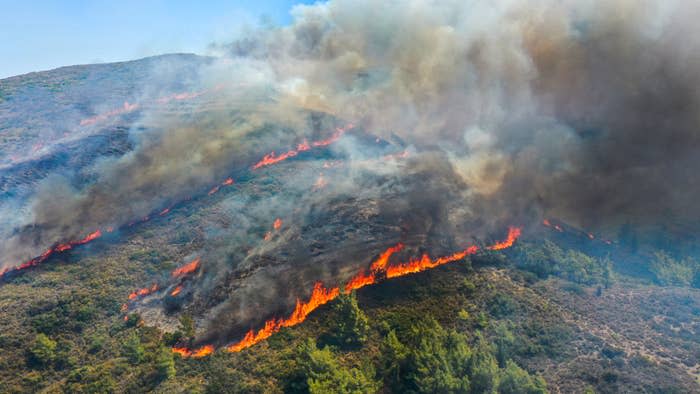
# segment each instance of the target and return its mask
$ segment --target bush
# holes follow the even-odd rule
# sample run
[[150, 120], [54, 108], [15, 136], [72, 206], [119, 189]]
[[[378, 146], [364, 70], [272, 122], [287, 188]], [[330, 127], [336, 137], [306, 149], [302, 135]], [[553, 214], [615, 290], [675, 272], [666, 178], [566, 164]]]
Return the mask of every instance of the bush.
[[338, 323], [331, 333], [331, 337], [335, 343], [343, 347], [354, 347], [359, 346], [367, 341], [369, 329], [368, 319], [359, 307], [354, 292], [349, 295], [341, 295], [334, 304], [334, 308], [338, 315]]
[[379, 388], [379, 384], [373, 379], [374, 371], [368, 364], [363, 370], [356, 368], [343, 368], [339, 363], [335, 356], [328, 347], [321, 349], [317, 348], [315, 341], [309, 339], [301, 348], [300, 358], [299, 362], [305, 374], [309, 392], [313, 394], [316, 393], [370, 393], [377, 392]]
[[69, 375], [64, 386], [64, 391], [68, 393], [110, 393], [115, 391], [115, 382], [109, 371], [104, 367], [85, 366], [72, 371]]
[[650, 266], [650, 270], [655, 276], [657, 283], [666, 286], [672, 285], [677, 286], [688, 286], [695, 282], [696, 275], [700, 270], [697, 261], [689, 257], [683, 260], [679, 261], [673, 258], [664, 252], [656, 252]]
[[511, 360], [508, 360], [506, 367], [502, 372], [499, 384], [498, 385], [498, 392], [501, 394], [542, 394], [547, 393], [546, 382], [540, 377], [534, 377], [530, 375]]
[[42, 333], [36, 335], [34, 342], [29, 351], [32, 362], [38, 365], [45, 366], [50, 364], [55, 358], [55, 354], [57, 343]]

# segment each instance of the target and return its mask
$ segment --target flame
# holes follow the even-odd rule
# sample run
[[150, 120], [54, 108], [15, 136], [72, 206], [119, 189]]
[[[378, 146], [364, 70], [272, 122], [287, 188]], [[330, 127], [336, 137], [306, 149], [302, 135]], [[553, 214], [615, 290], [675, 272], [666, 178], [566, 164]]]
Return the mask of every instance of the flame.
[[104, 121], [108, 118], [124, 114], [137, 110], [141, 106], [138, 104], [131, 104], [127, 101], [125, 101], [122, 107], [88, 118], [80, 121], [80, 126], [92, 125], [93, 124]]
[[192, 261], [180, 267], [175, 269], [172, 273], [173, 278], [174, 277], [181, 277], [194, 272], [195, 271], [196, 271], [200, 264], [200, 257], [196, 258]]
[[163, 216], [169, 213], [170, 212], [170, 208], [167, 208], [163, 210], [158, 214], [161, 216]]
[[152, 293], [157, 291], [159, 289], [158, 285], [154, 283], [151, 287], [150, 287], [139, 289], [129, 294], [128, 298], [129, 300], [133, 300], [137, 298], [138, 297], [144, 297]]
[[215, 349], [213, 345], [206, 345], [194, 350], [191, 350], [187, 348], [181, 347], [172, 347], [172, 351], [184, 357], [201, 358], [209, 355], [213, 353]]
[[208, 193], [208, 195], [212, 195], [216, 193], [220, 188], [220, 186], [218, 185], [214, 186]]
[[219, 191], [222, 185], [223, 186], [229, 186], [234, 184], [234, 180], [230, 177], [225, 180], [219, 185], [214, 186], [213, 188], [209, 190], [208, 195], [212, 195]]
[[181, 292], [182, 288], [183, 287], [179, 285], [169, 294], [172, 296], [176, 296]]
[[267, 232], [264, 237], [264, 241], [270, 241], [268, 240], [272, 239], [272, 234], [271, 232]]
[[508, 232], [506, 240], [502, 241], [488, 247], [489, 250], [502, 250], [511, 247], [514, 243], [521, 235], [521, 228], [510, 226]]
[[[403, 249], [404, 245], [400, 243], [384, 251], [370, 266], [370, 275], [365, 274], [363, 270], [345, 285], [345, 293], [375, 283], [380, 272], [386, 272], [386, 278], [392, 278], [419, 272], [452, 262], [460, 260], [469, 255], [475, 254], [478, 250], [477, 246], [473, 245], [462, 251], [448, 256], [444, 256], [433, 260], [426, 254], [420, 259], [394, 265], [388, 265], [390, 257], [395, 253]], [[308, 302], [303, 302], [298, 299], [294, 310], [288, 318], [284, 319], [273, 318], [266, 321], [263, 327], [256, 332], [251, 328], [240, 341], [227, 346], [226, 350], [230, 352], [239, 352], [268, 338], [285, 327], [291, 327], [304, 321], [309, 314], [319, 307], [338, 297], [340, 293], [340, 288], [325, 288], [321, 282], [316, 282]], [[521, 229], [517, 227], [510, 227], [506, 240], [487, 247], [488, 250], [498, 250], [507, 248], [513, 245], [521, 233]], [[202, 357], [215, 351], [212, 345], [208, 345], [193, 351], [187, 348], [172, 348], [173, 351], [185, 357]]]
[[273, 224], [273, 225], [274, 230], [279, 230], [281, 228], [282, 224], [282, 220], [280, 218], [276, 218]]
[[72, 241], [65, 243], [56, 245], [48, 249], [38, 256], [15, 267], [10, 267], [6, 268], [0, 272], [0, 278], [9, 272], [23, 270], [37, 265], [43, 262], [53, 254], [63, 252], [71, 249], [76, 246], [88, 243], [102, 236], [102, 232], [98, 229], [79, 240]]
[[307, 302], [297, 301], [295, 309], [287, 319], [271, 319], [266, 322], [263, 328], [255, 332], [251, 328], [241, 341], [227, 346], [226, 350], [230, 352], [238, 352], [259, 342], [270, 337], [274, 333], [278, 332], [281, 328], [294, 326], [304, 321], [309, 314], [316, 309], [334, 299], [340, 294], [339, 288], [326, 289], [321, 282], [316, 282], [311, 295]]
[[477, 246], [472, 245], [466, 249], [448, 256], [441, 257], [433, 260], [426, 253], [419, 259], [413, 259], [406, 263], [387, 267], [386, 272], [386, 278], [393, 278], [423, 271], [434, 268], [441, 265], [460, 260], [469, 255], [475, 254], [478, 250]]
[[353, 128], [354, 126], [350, 124], [344, 128], [336, 128], [336, 131], [328, 138], [323, 140], [313, 141], [310, 145], [306, 140], [297, 145], [296, 149], [293, 149], [279, 155], [277, 155], [274, 151], [266, 155], [258, 162], [252, 166], [253, 170], [266, 166], [268, 166], [285, 160], [291, 157], [296, 157], [299, 153], [310, 150], [313, 147], [322, 147], [327, 146], [335, 142], [342, 137], [343, 134], [349, 129]]

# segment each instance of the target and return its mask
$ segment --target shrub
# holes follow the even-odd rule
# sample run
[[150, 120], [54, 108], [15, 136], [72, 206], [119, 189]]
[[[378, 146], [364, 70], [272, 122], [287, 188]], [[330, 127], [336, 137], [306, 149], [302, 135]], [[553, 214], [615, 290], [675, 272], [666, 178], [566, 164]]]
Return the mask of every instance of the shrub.
[[51, 363], [55, 358], [55, 354], [57, 343], [42, 333], [36, 335], [34, 342], [30, 350], [30, 356], [32, 361], [38, 365], [45, 366]]

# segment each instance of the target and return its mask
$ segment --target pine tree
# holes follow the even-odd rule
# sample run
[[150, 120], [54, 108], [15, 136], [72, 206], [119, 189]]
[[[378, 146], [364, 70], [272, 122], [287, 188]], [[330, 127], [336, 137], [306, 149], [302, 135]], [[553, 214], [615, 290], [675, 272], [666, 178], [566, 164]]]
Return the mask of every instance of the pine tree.
[[356, 347], [361, 345], [367, 341], [369, 329], [368, 319], [359, 307], [354, 292], [349, 295], [341, 295], [335, 304], [334, 308], [339, 316], [338, 323], [331, 336], [341, 347]]

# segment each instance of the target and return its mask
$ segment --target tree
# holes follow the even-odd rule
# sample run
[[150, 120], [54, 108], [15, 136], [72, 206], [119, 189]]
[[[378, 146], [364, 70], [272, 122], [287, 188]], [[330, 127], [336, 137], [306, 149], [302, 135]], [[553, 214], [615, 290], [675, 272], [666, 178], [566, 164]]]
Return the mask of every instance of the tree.
[[36, 364], [40, 365], [45, 366], [51, 363], [55, 358], [55, 354], [57, 343], [42, 333], [36, 335], [34, 342], [30, 350], [30, 357]]
[[354, 347], [359, 346], [366, 342], [368, 336], [369, 328], [368, 319], [358, 305], [354, 292], [348, 295], [341, 295], [337, 300], [334, 306], [335, 311], [338, 313], [339, 317], [338, 323], [331, 335], [335, 342], [344, 347]]
[[140, 363], [144, 360], [145, 356], [145, 350], [138, 335], [134, 332], [132, 332], [123, 344], [122, 349], [122, 355], [128, 358], [130, 363], [135, 365]]
[[182, 314], [179, 319], [180, 325], [179, 331], [182, 332], [183, 336], [189, 339], [194, 337], [195, 335], [194, 321], [190, 314]]
[[495, 332], [496, 358], [498, 362], [499, 368], [504, 368], [509, 357], [510, 353], [515, 341], [515, 338], [512, 333], [508, 328], [505, 323], [500, 322], [495, 327]]
[[476, 347], [469, 362], [469, 374], [471, 377], [471, 393], [488, 393], [493, 392], [496, 386], [498, 377], [498, 364], [493, 354], [491, 345], [485, 339], [482, 334], [478, 331]]
[[399, 387], [401, 384], [401, 375], [406, 367], [406, 362], [409, 355], [409, 349], [399, 341], [394, 330], [390, 330], [385, 338], [382, 347], [382, 361], [383, 367], [382, 369], [385, 379], [390, 387]]
[[383, 375], [387, 385], [395, 392], [447, 393], [460, 392], [467, 392], [469, 388], [468, 363], [471, 353], [465, 336], [452, 331], [444, 330], [434, 319], [430, 318], [416, 323], [404, 334], [403, 343], [398, 337], [395, 331], [390, 331], [387, 335], [382, 346], [383, 354]]
[[103, 366], [85, 366], [71, 371], [66, 381], [64, 388], [64, 392], [75, 393], [111, 393], [115, 391], [115, 382], [109, 371]]
[[545, 382], [540, 376], [534, 377], [530, 375], [511, 360], [508, 360], [506, 367], [502, 372], [498, 387], [499, 394], [543, 394], [548, 393]]
[[372, 393], [378, 391], [380, 385], [373, 379], [374, 371], [370, 365], [365, 365], [363, 369], [353, 368], [345, 368], [341, 366], [335, 356], [327, 346], [322, 349], [318, 349], [314, 340], [310, 339], [302, 347], [299, 361], [306, 377], [309, 392], [313, 394], [318, 393], [349, 393], [356, 394]]
[[168, 348], [161, 345], [156, 351], [155, 364], [157, 377], [162, 380], [174, 377], [176, 373], [175, 364], [173, 356], [173, 352]]

